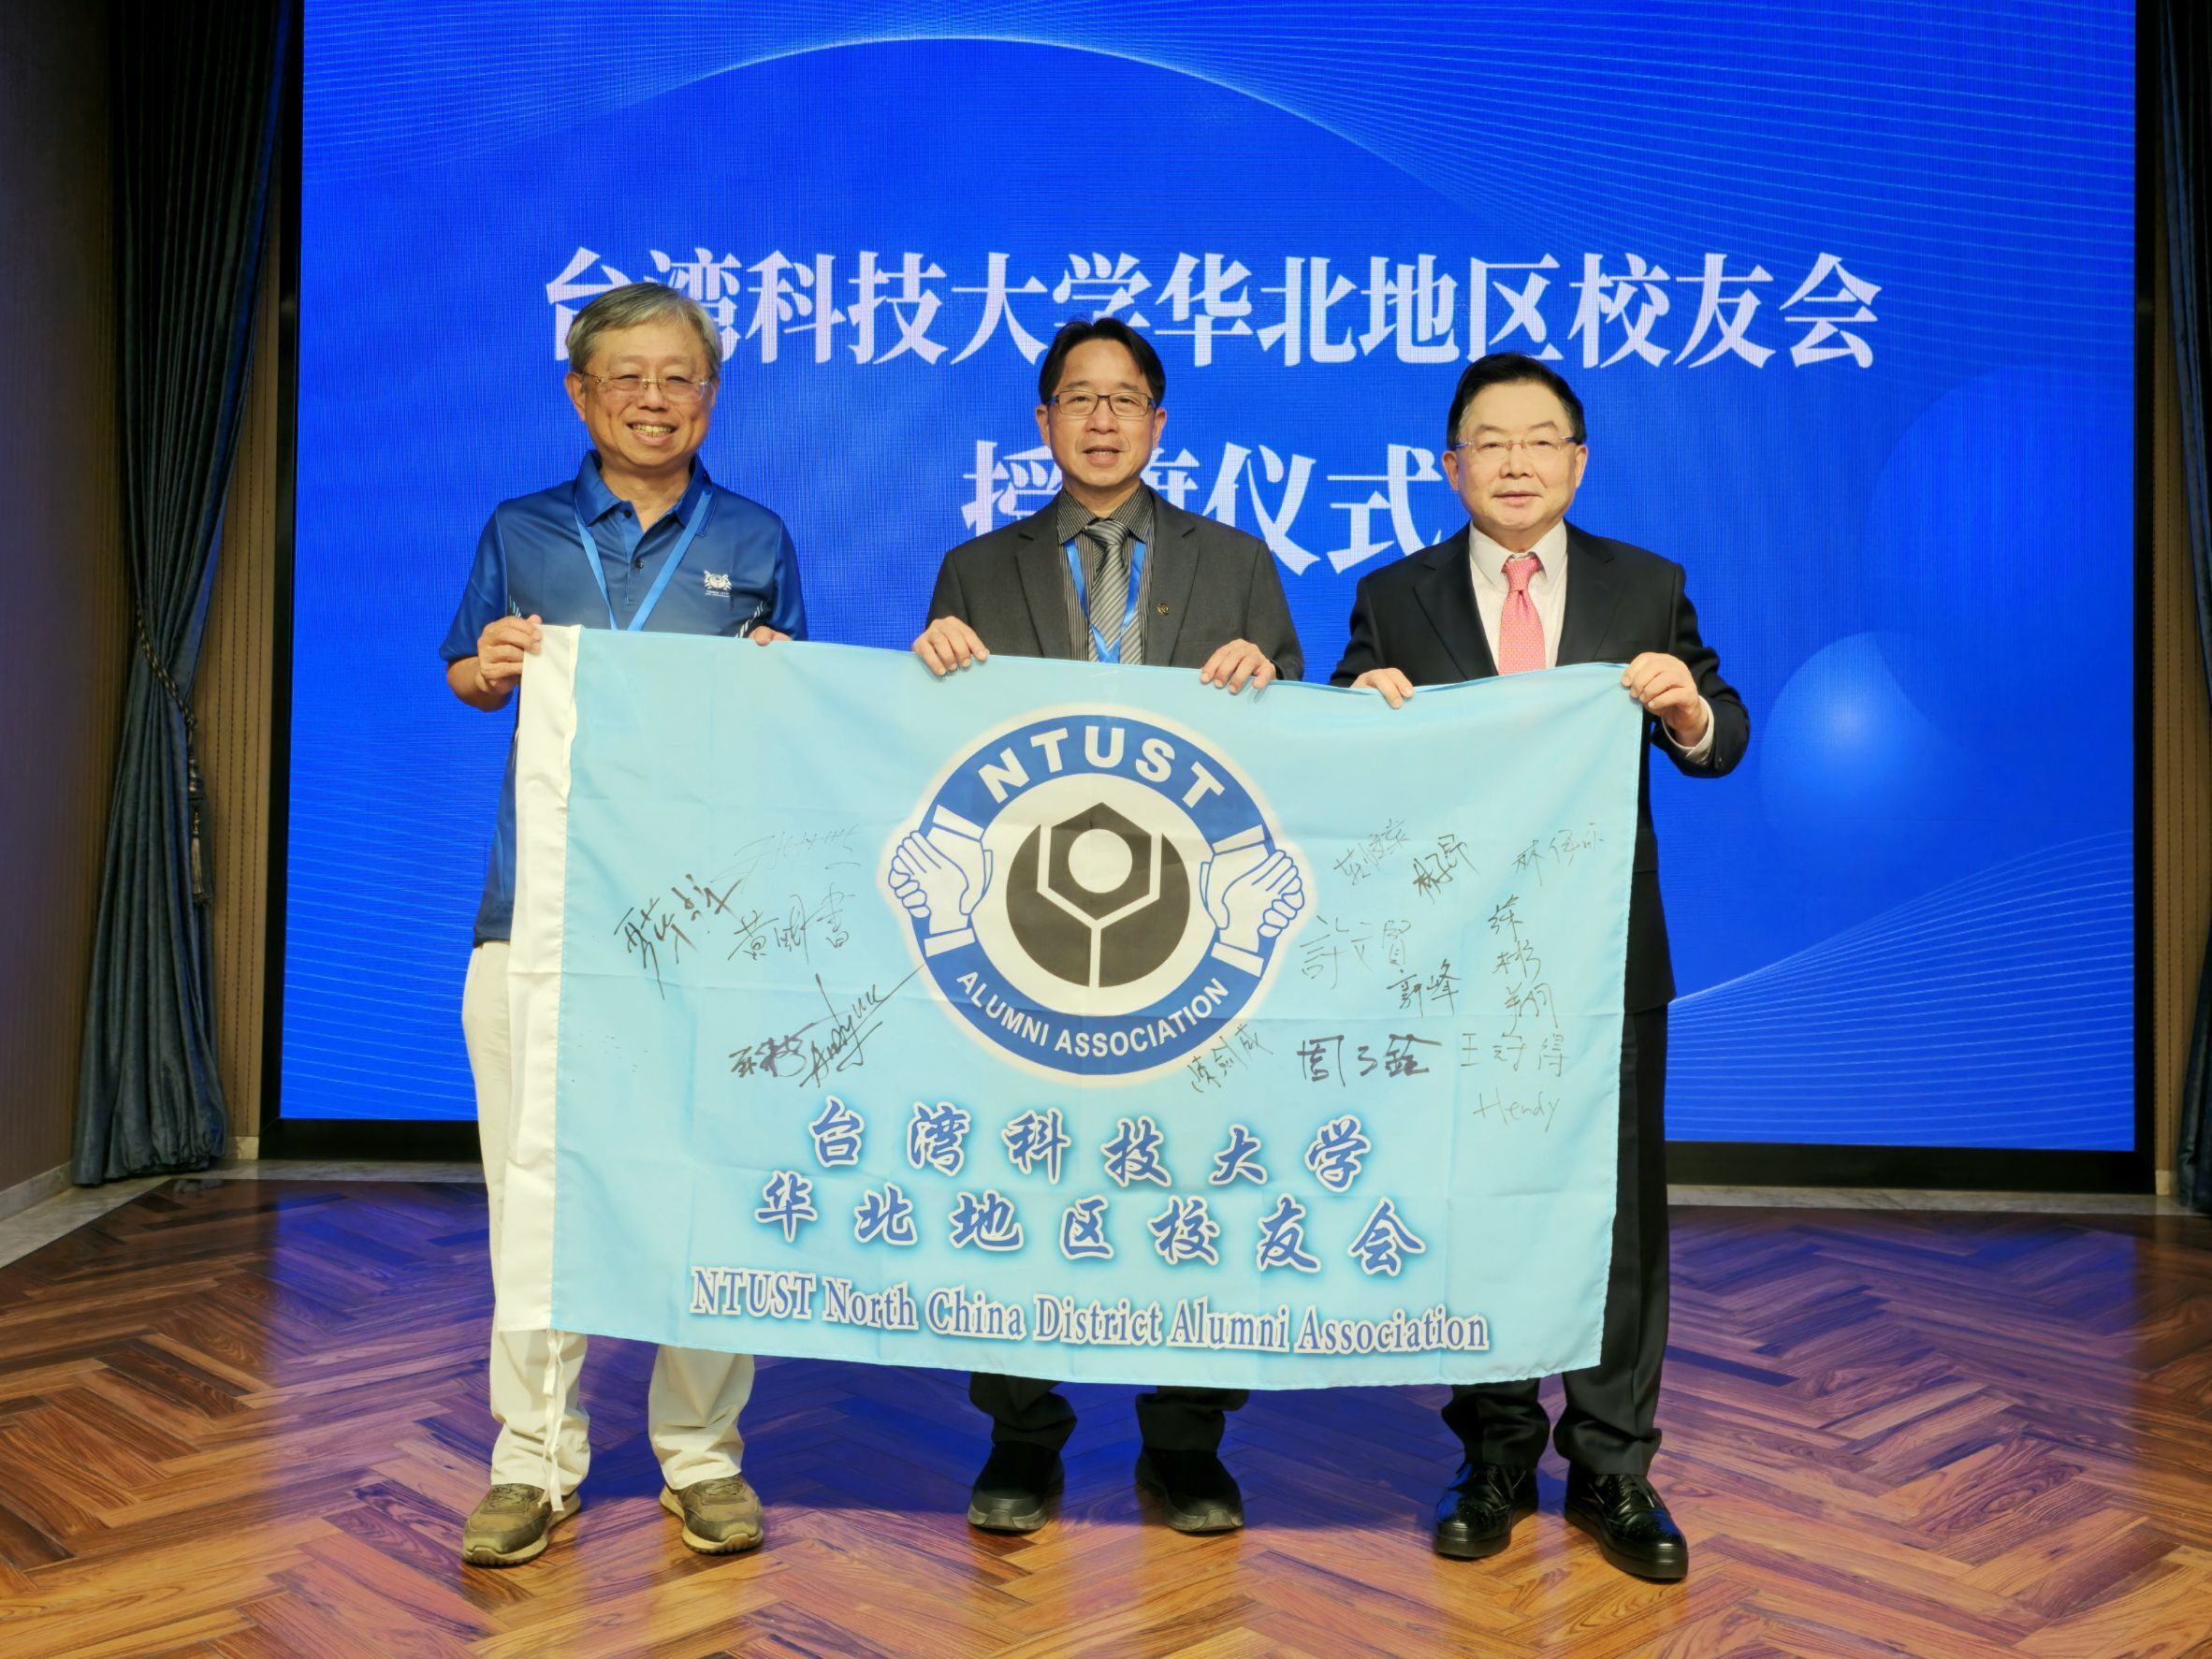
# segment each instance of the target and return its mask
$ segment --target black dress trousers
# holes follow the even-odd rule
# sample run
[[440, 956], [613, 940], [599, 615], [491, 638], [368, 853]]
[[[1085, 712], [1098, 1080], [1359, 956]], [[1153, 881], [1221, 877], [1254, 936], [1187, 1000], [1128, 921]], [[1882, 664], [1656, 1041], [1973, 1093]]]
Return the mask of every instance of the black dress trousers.
[[[1665, 1006], [1624, 1016], [1621, 1068], [1621, 1124], [1612, 1255], [1599, 1360], [1594, 1366], [1562, 1374], [1564, 1404], [1553, 1439], [1562, 1456], [1594, 1473], [1647, 1474], [1661, 1438], [1655, 1420], [1667, 1329], [1669, 1299], [1666, 1173], [1663, 1103], [1666, 1070], [1666, 1012]], [[1532, 1470], [1540, 1460], [1550, 1422], [1538, 1394], [1540, 1380], [1457, 1387], [1442, 1414], [1472, 1462]]]
[[[993, 1418], [993, 1444], [1027, 1443], [1058, 1452], [1072, 1433], [1077, 1415], [1052, 1380], [978, 1373], [970, 1375], [970, 1403]], [[1135, 1407], [1143, 1445], [1164, 1450], [1215, 1451], [1224, 1436], [1226, 1412], [1241, 1407], [1248, 1398], [1248, 1390], [1193, 1387], [1165, 1386], [1136, 1395]]]

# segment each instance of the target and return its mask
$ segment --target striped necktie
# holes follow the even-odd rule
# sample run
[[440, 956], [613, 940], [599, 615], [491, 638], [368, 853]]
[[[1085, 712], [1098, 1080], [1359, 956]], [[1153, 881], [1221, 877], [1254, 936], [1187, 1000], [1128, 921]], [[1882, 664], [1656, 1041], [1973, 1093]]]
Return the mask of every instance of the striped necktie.
[[[1127, 526], [1112, 518], [1095, 518], [1084, 527], [1082, 535], [1099, 551], [1087, 585], [1087, 618], [1095, 637], [1086, 642], [1088, 658], [1095, 661], [1104, 656], [1124, 662], [1135, 662], [1142, 657], [1135, 628], [1124, 638], [1124, 625], [1129, 615], [1128, 566], [1124, 549], [1129, 532]], [[1099, 648], [1101, 640], [1107, 648], [1103, 654]]]

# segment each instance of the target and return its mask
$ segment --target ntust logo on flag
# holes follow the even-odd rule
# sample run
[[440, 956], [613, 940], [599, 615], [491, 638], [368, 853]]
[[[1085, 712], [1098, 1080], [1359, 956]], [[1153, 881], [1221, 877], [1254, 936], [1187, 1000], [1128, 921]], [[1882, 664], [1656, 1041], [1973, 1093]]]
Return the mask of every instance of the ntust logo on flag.
[[916, 953], [952, 1012], [982, 1041], [1026, 1067], [1053, 1075], [1131, 1080], [1157, 1073], [1201, 1047], [1263, 997], [1280, 950], [1306, 914], [1310, 870], [1233, 763], [1189, 733], [1109, 706], [1033, 714], [966, 749], [939, 777], [912, 822], [884, 846], [880, 886], [907, 915]]

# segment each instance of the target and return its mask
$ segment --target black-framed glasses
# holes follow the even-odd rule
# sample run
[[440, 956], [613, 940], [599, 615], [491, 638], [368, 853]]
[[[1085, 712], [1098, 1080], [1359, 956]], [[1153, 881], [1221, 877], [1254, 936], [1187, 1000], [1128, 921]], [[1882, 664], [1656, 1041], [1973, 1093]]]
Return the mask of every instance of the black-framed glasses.
[[648, 387], [657, 386], [662, 397], [671, 404], [688, 405], [699, 402], [717, 383], [713, 377], [702, 379], [680, 375], [650, 376], [629, 374], [607, 376], [578, 371], [581, 377], [596, 383], [604, 394], [619, 402], [633, 401], [645, 395]]
[[1128, 392], [1116, 392], [1103, 396], [1088, 391], [1071, 391], [1057, 395], [1049, 401], [1063, 417], [1078, 420], [1087, 418], [1103, 400], [1116, 419], [1128, 420], [1139, 418], [1150, 413], [1156, 405], [1149, 397]]

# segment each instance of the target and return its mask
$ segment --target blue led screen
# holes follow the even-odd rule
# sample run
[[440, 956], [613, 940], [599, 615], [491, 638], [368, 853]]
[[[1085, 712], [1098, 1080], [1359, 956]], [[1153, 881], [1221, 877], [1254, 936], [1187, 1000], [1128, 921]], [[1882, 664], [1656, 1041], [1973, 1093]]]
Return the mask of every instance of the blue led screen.
[[[1776, 7], [1750, 3], [1419, 6], [435, 4], [310, 0], [306, 23], [299, 314], [298, 526], [282, 1111], [288, 1117], [464, 1118], [473, 1111], [457, 1011], [510, 720], [465, 709], [446, 691], [436, 652], [489, 507], [574, 473], [583, 435], [559, 385], [567, 316], [618, 280], [668, 281], [703, 298], [723, 330], [725, 386], [704, 456], [717, 478], [779, 511], [798, 545], [815, 637], [904, 649], [946, 547], [1048, 501], [1055, 482], [1031, 419], [1038, 346], [1066, 316], [1112, 311], [1154, 337], [1170, 375], [1155, 488], [1270, 541], [1317, 680], [1336, 662], [1357, 578], [1464, 522], [1435, 462], [1457, 367], [1489, 348], [1550, 357], [1588, 406], [1592, 458], [1574, 520], [1681, 560], [1705, 633], [1754, 713], [1750, 758], [1719, 783], [1653, 775], [1677, 978], [1668, 1117], [1675, 1139], [2114, 1149], [2132, 1145], [2133, 7], [2114, 4]], [[2044, 700], [2054, 678], [2100, 694]]]

